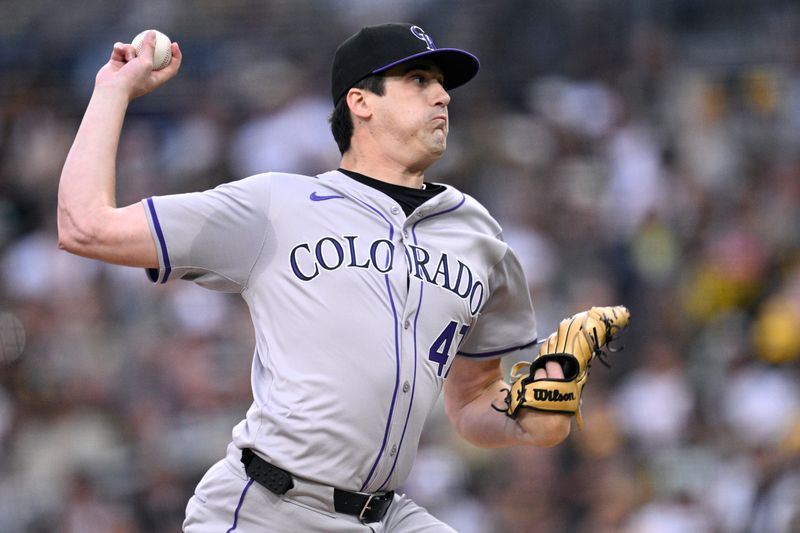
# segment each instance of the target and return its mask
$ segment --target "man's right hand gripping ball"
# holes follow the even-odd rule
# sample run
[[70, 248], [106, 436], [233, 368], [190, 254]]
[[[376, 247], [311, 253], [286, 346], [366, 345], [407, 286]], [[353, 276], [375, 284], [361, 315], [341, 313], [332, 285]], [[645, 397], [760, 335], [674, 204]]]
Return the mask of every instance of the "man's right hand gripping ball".
[[[511, 371], [512, 385], [506, 396], [506, 415], [516, 419], [523, 408], [575, 415], [578, 428], [582, 428], [582, 419], [580, 411], [582, 390], [586, 382], [592, 361], [597, 358], [604, 363], [605, 348], [629, 324], [630, 311], [622, 306], [609, 307], [595, 307], [562, 320], [557, 331], [553, 333], [541, 344], [537, 355], [532, 362], [521, 362], [514, 365]], [[563, 369], [564, 378], [535, 378], [536, 371], [546, 366], [548, 362], [557, 362]]]

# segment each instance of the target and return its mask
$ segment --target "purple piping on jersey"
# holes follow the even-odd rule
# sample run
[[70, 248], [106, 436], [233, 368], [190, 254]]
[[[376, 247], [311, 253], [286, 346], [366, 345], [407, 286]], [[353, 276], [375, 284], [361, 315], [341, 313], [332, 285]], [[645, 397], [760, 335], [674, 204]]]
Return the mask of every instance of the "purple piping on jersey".
[[389, 411], [380, 450], [367, 476], [360, 489], [363, 492], [373, 476], [387, 445], [389, 431], [394, 412], [397, 396], [397, 392], [399, 388], [400, 360], [398, 330], [399, 326], [397, 318], [397, 314], [391, 292], [388, 274], [385, 274], [385, 279], [394, 317], [395, 345], [396, 367], [395, 385]]
[[[385, 280], [392, 307], [394, 319], [395, 343], [396, 366], [395, 383], [392, 399], [380, 451], [367, 477], [361, 487], [361, 491], [365, 490], [375, 472], [375, 470], [385, 450], [388, 439], [388, 435], [393, 417], [399, 388], [400, 374], [399, 326], [396, 310], [392, 296], [388, 274], [385, 274]], [[394, 459], [396, 463], [397, 454]]]
[[[424, 283], [420, 280], [420, 292], [417, 310], [415, 315], [414, 322], [414, 370], [412, 380], [411, 396], [402, 433], [392, 467], [384, 482], [378, 490], [384, 490], [385, 485], [390, 481], [400, 456], [404, 439], [410, 418], [415, 394], [418, 358], [417, 357], [417, 324], [421, 308]], [[414, 234], [414, 241], [416, 246], [416, 237]]]
[[[427, 216], [420, 219], [414, 224], [412, 228], [412, 232], [415, 231], [417, 225], [422, 222], [431, 218], [448, 213], [454, 211], [459, 208], [465, 203], [466, 199], [465, 195], [462, 192], [462, 197], [461, 201], [455, 206], [451, 208], [438, 212], [432, 214]], [[418, 244], [416, 240], [416, 235], [414, 235], [414, 242], [416, 246]]]
[[359, 199], [355, 198], [357, 201], [372, 211], [379, 216], [386, 222], [389, 227], [390, 232], [389, 235], [389, 239], [392, 240], [394, 232], [394, 228], [392, 224], [378, 209]]
[[[391, 469], [386, 479], [378, 490], [383, 490], [384, 486], [389, 482], [394, 471], [399, 458], [408, 425], [415, 396], [415, 391], [417, 372], [417, 325], [422, 305], [424, 283], [420, 280], [420, 289], [419, 300], [414, 320], [414, 371], [412, 381], [411, 397], [403, 429], [395, 458]], [[465, 202], [466, 198], [462, 192], [462, 200], [455, 206], [446, 210], [432, 214], [417, 221], [412, 227], [412, 233], [413, 241], [415, 246], [419, 245], [416, 233], [416, 227], [421, 222], [436, 216], [451, 212], [462, 206]]]
[[490, 357], [507, 353], [512, 351], [524, 349], [536, 344], [539, 339], [535, 338], [531, 342], [518, 346], [510, 347], [495, 351], [479, 353], [471, 353], [462, 351], [458, 351], [457, 354], [472, 358], [481, 358]]
[[[395, 354], [396, 366], [395, 385], [390, 405], [390, 409], [385, 428], [380, 450], [369, 472], [360, 489], [363, 492], [371, 480], [384, 453], [386, 446], [396, 403], [399, 388], [400, 368], [399, 327], [399, 323], [388, 274], [384, 275], [387, 291], [393, 313], [395, 338]], [[391, 222], [378, 209], [363, 201], [356, 198], [357, 201], [372, 211], [384, 220], [389, 227], [389, 241], [393, 239], [394, 231], [394, 227]]]
[[245, 496], [248, 490], [253, 483], [253, 479], [249, 479], [242, 492], [238, 503], [234, 513], [234, 520], [232, 526], [225, 533], [229, 533], [233, 531], [237, 528], [238, 519], [238, 515], [241, 508], [243, 504]]
[[158, 217], [153, 202], [152, 197], [148, 197], [147, 201], [154, 227], [159, 243], [161, 249], [164, 266], [164, 275], [160, 283], [166, 283], [171, 272], [171, 265], [165, 241]]

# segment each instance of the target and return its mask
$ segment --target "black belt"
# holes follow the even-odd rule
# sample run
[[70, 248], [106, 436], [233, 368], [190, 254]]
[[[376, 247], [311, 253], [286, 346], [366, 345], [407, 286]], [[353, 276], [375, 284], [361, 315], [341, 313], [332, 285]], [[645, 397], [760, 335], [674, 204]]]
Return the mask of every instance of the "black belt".
[[[356, 516], [364, 523], [378, 522], [383, 518], [393, 500], [394, 492], [378, 493], [374, 494], [346, 491], [334, 487], [334, 508], [337, 512]], [[272, 492], [279, 495], [286, 493], [294, 484], [291, 473], [276, 466], [266, 461], [249, 449], [243, 449], [241, 461], [245, 466], [245, 470], [248, 476]]]

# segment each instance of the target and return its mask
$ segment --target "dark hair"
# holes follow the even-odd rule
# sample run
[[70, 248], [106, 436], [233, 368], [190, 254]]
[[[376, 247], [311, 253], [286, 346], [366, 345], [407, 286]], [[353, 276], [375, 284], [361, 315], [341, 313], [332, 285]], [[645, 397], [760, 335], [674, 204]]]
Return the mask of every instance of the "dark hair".
[[[341, 154], [343, 154], [349, 150], [353, 131], [353, 123], [351, 114], [346, 101], [346, 93], [337, 103], [329, 118], [332, 133]], [[381, 75], [370, 75], [354, 84], [351, 88], [363, 89], [371, 92], [379, 96], [383, 96], [385, 92], [385, 78]]]

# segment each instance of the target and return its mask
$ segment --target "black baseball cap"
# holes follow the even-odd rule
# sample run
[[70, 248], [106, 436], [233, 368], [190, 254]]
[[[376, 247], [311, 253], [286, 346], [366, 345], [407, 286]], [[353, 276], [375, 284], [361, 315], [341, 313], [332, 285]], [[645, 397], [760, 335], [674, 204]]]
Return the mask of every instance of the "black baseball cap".
[[424, 57], [432, 59], [442, 70], [444, 77], [444, 89], [449, 90], [464, 84], [477, 74], [479, 67], [479, 60], [471, 53], [455, 48], [437, 48], [429, 35], [418, 26], [407, 23], [390, 23], [364, 27], [346, 40], [337, 48], [332, 67], [332, 98], [335, 105], [353, 85], [369, 75], [380, 73], [409, 60]]

